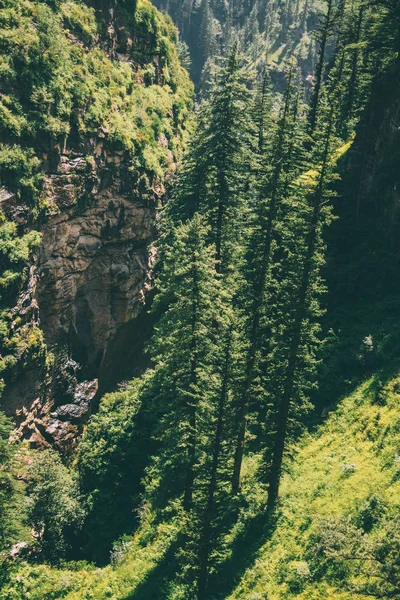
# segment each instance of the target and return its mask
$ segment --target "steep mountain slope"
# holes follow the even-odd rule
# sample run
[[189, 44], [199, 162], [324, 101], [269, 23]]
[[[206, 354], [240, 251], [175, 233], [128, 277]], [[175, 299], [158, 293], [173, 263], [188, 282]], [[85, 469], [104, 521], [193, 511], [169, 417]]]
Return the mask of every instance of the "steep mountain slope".
[[[377, 399], [377, 374], [344, 399], [315, 431], [304, 436], [295, 459], [288, 466], [288, 471], [283, 480], [281, 504], [277, 521], [272, 524], [266, 522], [262, 490], [256, 481], [257, 457], [247, 459], [244, 486], [250, 506], [247, 516], [228, 541], [232, 549], [221, 572], [216, 575], [211, 598], [235, 600], [254, 600], [298, 598], [348, 600], [352, 598], [363, 600], [370, 596], [354, 591], [379, 580], [379, 557], [371, 562], [359, 551], [360, 561], [350, 556], [348, 562], [341, 557], [337, 530], [352, 537], [357, 533], [364, 542], [383, 544], [388, 526], [393, 528], [400, 501], [400, 487], [398, 454], [399, 402], [399, 374], [386, 380]], [[29, 598], [36, 600], [65, 598], [75, 600], [88, 597], [98, 600], [109, 598], [138, 600], [179, 597], [179, 581], [174, 581], [174, 562], [172, 558], [180, 532], [179, 522], [155, 523], [153, 513], [143, 513], [143, 522], [137, 534], [114, 552], [114, 565], [101, 570], [83, 569], [76, 571], [51, 570], [48, 566], [28, 566], [12, 576], [10, 583], [0, 594], [2, 600]], [[105, 399], [104, 411], [111, 399]], [[392, 536], [394, 545], [399, 541]]]
[[[248, 558], [252, 566], [248, 569], [233, 593], [228, 595], [229, 600], [240, 599], [261, 600], [265, 598], [330, 598], [334, 599], [367, 598], [367, 585], [377, 581], [382, 568], [378, 556], [374, 559], [358, 548], [348, 549], [357, 534], [370, 543], [377, 539], [382, 546], [388, 527], [395, 529], [396, 516], [400, 502], [400, 488], [398, 474], [398, 436], [399, 414], [398, 378], [386, 381], [379, 401], [376, 396], [376, 381], [371, 379], [338, 405], [316, 432], [304, 438], [297, 457], [283, 481], [281, 510], [272, 535], [266, 526], [264, 536], [269, 538], [263, 545], [262, 529], [255, 544], [262, 547], [254, 552], [251, 542]], [[392, 551], [398, 552], [398, 540], [394, 539]], [[391, 593], [392, 587], [388, 582], [387, 593]], [[352, 540], [343, 540], [347, 533]]]
[[314, 33], [321, 13], [324, 9], [324, 3], [319, 0], [297, 0], [281, 1], [271, 0], [267, 2], [235, 0], [224, 2], [217, 0], [201, 0], [197, 1], [177, 0], [156, 0], [155, 4], [170, 15], [179, 28], [183, 41], [187, 44], [191, 61], [191, 72], [193, 80], [200, 89], [210, 76], [210, 70], [216, 57], [227, 52], [233, 41], [238, 41], [242, 52], [246, 54], [253, 66], [261, 70], [265, 64], [269, 65], [271, 77], [281, 92], [284, 87], [283, 73], [291, 57], [296, 56], [300, 68], [304, 77], [313, 73], [316, 59], [316, 42]]
[[324, 359], [326, 374], [322, 381], [322, 403], [333, 403], [356, 377], [362, 377], [372, 369], [383, 367], [397, 357], [399, 336], [398, 312], [400, 304], [400, 289], [397, 275], [399, 266], [400, 246], [397, 231], [399, 223], [399, 174], [397, 166], [399, 162], [400, 90], [400, 63], [398, 58], [383, 75], [377, 78], [371, 92], [371, 96], [359, 123], [354, 141], [346, 154], [342, 157], [340, 168], [342, 179], [338, 186], [338, 198], [335, 202], [335, 212], [338, 218], [328, 233], [328, 253], [329, 259], [326, 272], [328, 286], [327, 309], [325, 328], [332, 333]]
[[[156, 211], [163, 198], [165, 180], [170, 176], [180, 155], [192, 90], [187, 74], [179, 63], [175, 45], [177, 30], [147, 2], [94, 3], [92, 8], [81, 2], [24, 2], [10, 0], [1, 7], [0, 52], [2, 77], [0, 104], [0, 156], [2, 267], [2, 371], [5, 387], [0, 407], [11, 415], [20, 410], [20, 433], [31, 438], [32, 443], [42, 444], [54, 437], [69, 444], [96, 393], [98, 374], [110, 343], [129, 324], [131, 336], [140, 338], [141, 324], [136, 328], [131, 324], [141, 312], [145, 301], [151, 242], [155, 234]], [[21, 257], [13, 253], [13, 244], [23, 244]], [[41, 232], [34, 239], [30, 230]]]

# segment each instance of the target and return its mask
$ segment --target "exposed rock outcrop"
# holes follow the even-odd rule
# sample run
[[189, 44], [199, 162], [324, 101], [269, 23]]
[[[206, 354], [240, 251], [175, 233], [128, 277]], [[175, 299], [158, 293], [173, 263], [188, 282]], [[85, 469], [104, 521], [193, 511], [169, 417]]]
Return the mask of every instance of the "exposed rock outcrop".
[[[66, 342], [71, 348], [74, 358], [91, 372], [95, 372], [101, 364], [107, 345], [116, 332], [119, 326], [135, 318], [143, 308], [149, 262], [149, 248], [155, 234], [156, 199], [142, 199], [121, 193], [122, 182], [117, 179], [91, 196], [87, 206], [79, 210], [72, 204], [50, 218], [42, 230], [43, 236], [39, 259], [38, 282], [36, 295], [41, 311], [41, 322], [47, 340], [51, 346]], [[71, 167], [71, 160], [70, 178], [77, 169]], [[75, 164], [79, 166], [80, 162], [74, 159]], [[65, 168], [65, 163], [61, 163], [61, 168]]]
[[[23, 123], [30, 123], [23, 135], [10, 125], [0, 140], [0, 150], [6, 146], [5, 160], [0, 165], [0, 212], [12, 225], [16, 241], [36, 228], [41, 234], [40, 246], [36, 240], [29, 249], [30, 263], [22, 262], [21, 283], [14, 295], [0, 301], [4, 317], [0, 357], [0, 388], [5, 384], [0, 408], [17, 419], [17, 436], [28, 439], [34, 447], [54, 444], [66, 451], [73, 445], [83, 425], [95, 407], [99, 393], [99, 377], [109, 383], [101, 385], [101, 392], [118, 382], [106, 375], [121, 361], [123, 369], [116, 369], [122, 378], [136, 374], [146, 365], [140, 355], [144, 328], [140, 321], [151, 284], [149, 276], [157, 212], [165, 193], [164, 185], [179, 158], [185, 127], [185, 119], [191, 105], [192, 87], [178, 57], [176, 29], [146, 0], [117, 2], [95, 0], [70, 6], [42, 7], [38, 0], [28, 3], [23, 0], [27, 15], [19, 25], [32, 57], [51, 42], [46, 32], [50, 22], [62, 53], [51, 61], [49, 67], [34, 78], [23, 79], [23, 68], [16, 58], [18, 51], [12, 39], [6, 52], [12, 56], [8, 86]], [[43, 99], [56, 98], [48, 107]]]
[[[91, 412], [98, 388], [97, 377], [109, 344], [126, 324], [132, 333], [132, 323], [142, 313], [147, 291], [151, 288], [148, 276], [152, 255], [151, 244], [154, 239], [156, 215], [163, 187], [157, 184], [145, 194], [124, 188], [123, 178], [118, 170], [123, 159], [117, 155], [110, 155], [102, 146], [96, 157], [96, 170], [92, 167], [89, 173], [85, 156], [77, 156], [73, 151], [59, 155], [56, 169], [46, 173], [47, 192], [52, 194], [53, 213], [41, 227], [42, 243], [30, 271], [29, 281], [14, 310], [17, 317], [40, 324], [48, 347], [57, 357], [46, 382], [44, 371], [36, 369], [25, 369], [15, 381], [7, 386], [3, 400], [9, 414], [17, 414], [19, 437], [26, 437], [34, 447], [54, 443], [65, 451], [73, 446], [81, 427]], [[118, 167], [110, 172], [109, 164]], [[15, 211], [15, 202], [9, 205]]]

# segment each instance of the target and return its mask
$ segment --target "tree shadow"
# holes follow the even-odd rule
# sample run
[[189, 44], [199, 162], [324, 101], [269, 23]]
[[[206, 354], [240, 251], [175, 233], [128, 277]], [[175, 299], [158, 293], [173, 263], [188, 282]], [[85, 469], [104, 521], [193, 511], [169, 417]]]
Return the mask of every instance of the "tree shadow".
[[272, 536], [277, 526], [279, 517], [279, 513], [275, 511], [271, 512], [264, 511], [254, 516], [246, 525], [243, 531], [233, 542], [230, 555], [219, 567], [217, 572], [210, 577], [209, 591], [208, 596], [209, 600], [223, 600], [231, 594], [240, 582], [241, 578], [247, 570], [254, 566], [260, 549]]
[[[239, 584], [245, 572], [253, 567], [257, 559], [260, 550], [272, 536], [276, 529], [280, 518], [279, 506], [274, 512], [263, 511], [254, 516], [246, 525], [243, 531], [233, 542], [230, 555], [219, 567], [217, 572], [211, 576], [207, 600], [225, 600], [235, 589]], [[365, 391], [370, 397], [371, 402], [379, 404], [385, 402], [385, 386], [398, 375], [400, 367], [400, 360], [394, 358], [392, 353], [387, 352], [386, 356], [391, 358], [386, 362], [375, 363], [354, 378], [352, 382], [342, 389], [332, 403], [327, 407], [330, 411], [334, 411], [343, 398], [352, 393], [362, 384], [371, 379], [369, 384]], [[313, 418], [310, 418], [307, 424], [307, 430], [313, 433], [325, 420], [326, 416], [322, 416], [315, 411]]]
[[165, 597], [164, 592], [167, 582], [173, 580], [176, 575], [178, 570], [177, 551], [182, 546], [182, 536], [178, 536], [176, 540], [171, 545], [160, 560], [153, 569], [148, 572], [145, 578], [137, 587], [133, 592], [125, 596], [122, 600], [160, 600]]

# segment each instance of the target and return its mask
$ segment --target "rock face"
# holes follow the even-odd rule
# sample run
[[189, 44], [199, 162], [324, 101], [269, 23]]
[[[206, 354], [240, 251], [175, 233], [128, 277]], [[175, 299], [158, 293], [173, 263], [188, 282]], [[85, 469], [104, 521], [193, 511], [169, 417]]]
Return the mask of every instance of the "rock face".
[[[150, 248], [155, 232], [156, 199], [139, 199], [121, 194], [121, 181], [117, 179], [109, 185], [91, 195], [88, 206], [78, 210], [75, 205], [67, 206], [59, 213], [51, 217], [42, 229], [43, 234], [38, 267], [37, 301], [40, 307], [41, 323], [47, 342], [51, 345], [66, 344], [70, 347], [73, 358], [85, 366], [87, 372], [91, 375], [96, 373], [103, 359], [107, 346], [119, 327], [137, 317], [143, 307], [149, 263]], [[70, 177], [86, 177], [75, 172], [79, 167], [79, 158], [69, 161]], [[58, 174], [52, 176], [52, 180], [59, 178]], [[61, 167], [65, 169], [65, 163], [61, 162]]]
[[[111, 172], [107, 167], [110, 163], [119, 165], [122, 159], [102, 151], [95, 169], [88, 174], [85, 158], [72, 152], [60, 155], [56, 169], [46, 172], [47, 186], [51, 191], [54, 211], [41, 228], [42, 243], [31, 271], [30, 285], [21, 299], [26, 306], [25, 311], [35, 318], [43, 331], [48, 349], [55, 355], [56, 360], [46, 384], [43, 372], [27, 369], [17, 381], [6, 389], [5, 398], [10, 413], [17, 414], [17, 434], [29, 440], [33, 448], [53, 444], [67, 452], [74, 446], [81, 427], [93, 409], [98, 389], [98, 375], [110, 343], [127, 327], [135, 340], [136, 326], [132, 326], [143, 311], [147, 292], [150, 288], [149, 275], [157, 209], [160, 200], [156, 191], [141, 195], [125, 189], [118, 170]], [[86, 192], [84, 204], [75, 201], [84, 188]], [[157, 184], [157, 192], [164, 191]], [[24, 310], [19, 305], [18, 315]]]

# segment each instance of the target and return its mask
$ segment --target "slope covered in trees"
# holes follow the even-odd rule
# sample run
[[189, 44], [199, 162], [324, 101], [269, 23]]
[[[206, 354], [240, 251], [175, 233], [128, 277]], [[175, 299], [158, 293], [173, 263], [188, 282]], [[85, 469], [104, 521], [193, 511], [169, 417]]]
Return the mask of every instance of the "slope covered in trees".
[[157, 0], [156, 5], [172, 16], [180, 31], [183, 44], [182, 53], [186, 49], [188, 64], [190, 64], [192, 77], [199, 89], [205, 88], [217, 55], [226, 55], [234, 42], [239, 43], [241, 52], [246, 54], [260, 72], [266, 63], [271, 69], [272, 75], [278, 86], [283, 87], [283, 71], [291, 56], [295, 55], [301, 65], [304, 78], [313, 73], [316, 59], [316, 42], [314, 35], [320, 13], [325, 4], [319, 0], [271, 0], [267, 2], [235, 0], [224, 2], [217, 0], [203, 0], [196, 2], [184, 0]]
[[[160, 216], [156, 259], [153, 268], [155, 299], [151, 310], [156, 325], [147, 347], [153, 366], [140, 378], [102, 400], [98, 414], [93, 416], [68, 468], [50, 451], [40, 478], [40, 459], [35, 458], [28, 474], [28, 520], [37, 535], [26, 560], [5, 571], [2, 598], [132, 598], [263, 600], [270, 598], [391, 598], [399, 595], [398, 540], [398, 325], [398, 285], [390, 280], [398, 260], [397, 219], [398, 184], [399, 52], [400, 10], [393, 0], [327, 0], [321, 3], [313, 84], [308, 105], [303, 75], [295, 54], [286, 64], [284, 93], [276, 93], [265, 68], [257, 79], [235, 40], [216, 69], [207, 97], [197, 107], [191, 139]], [[65, 505], [43, 500], [52, 480], [59, 480]], [[93, 563], [104, 566], [111, 550], [111, 564], [99, 571]], [[63, 564], [64, 560], [83, 559], [90, 562]], [[54, 535], [63, 543], [47, 545]]]

